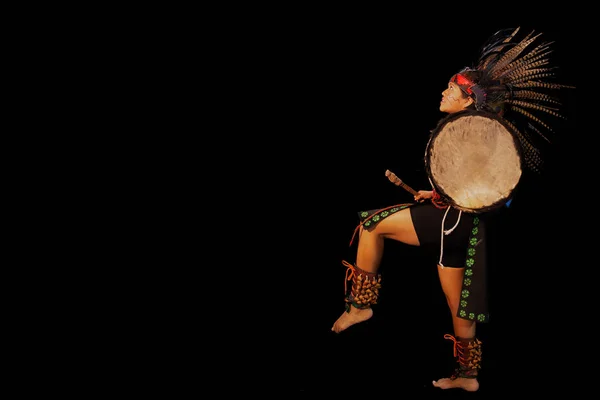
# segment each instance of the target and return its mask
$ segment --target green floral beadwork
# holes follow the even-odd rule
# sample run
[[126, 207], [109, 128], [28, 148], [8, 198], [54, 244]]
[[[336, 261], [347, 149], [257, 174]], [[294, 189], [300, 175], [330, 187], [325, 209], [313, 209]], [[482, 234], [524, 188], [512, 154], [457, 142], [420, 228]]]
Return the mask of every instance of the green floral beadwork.
[[471, 294], [470, 290], [465, 288], [470, 287], [473, 283], [473, 276], [475, 273], [475, 256], [477, 252], [476, 247], [480, 241], [477, 236], [480, 232], [479, 231], [480, 217], [473, 217], [473, 226], [471, 230], [471, 234], [469, 240], [469, 246], [467, 249], [467, 258], [465, 262], [465, 269], [463, 283], [463, 289], [461, 292], [461, 297], [463, 298], [460, 302], [458, 316], [471, 320], [476, 320], [480, 322], [486, 322], [489, 317], [484, 313], [475, 314], [474, 312], [467, 312], [466, 310], [470, 303], [466, 300]]

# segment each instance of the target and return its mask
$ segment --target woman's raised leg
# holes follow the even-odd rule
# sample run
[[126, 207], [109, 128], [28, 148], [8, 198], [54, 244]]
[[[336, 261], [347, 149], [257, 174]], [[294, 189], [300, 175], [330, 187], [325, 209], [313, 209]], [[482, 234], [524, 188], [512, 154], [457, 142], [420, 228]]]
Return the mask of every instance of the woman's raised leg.
[[[332, 327], [332, 331], [338, 333], [353, 325], [367, 320], [373, 316], [371, 305], [376, 303], [381, 277], [377, 274], [383, 254], [385, 239], [392, 239], [410, 245], [419, 246], [419, 241], [414, 228], [409, 208], [405, 208], [379, 221], [371, 230], [360, 227], [356, 262], [354, 266], [348, 264], [353, 282], [353, 292], [347, 299], [347, 309], [336, 321]], [[371, 295], [366, 302], [361, 301], [363, 294]]]

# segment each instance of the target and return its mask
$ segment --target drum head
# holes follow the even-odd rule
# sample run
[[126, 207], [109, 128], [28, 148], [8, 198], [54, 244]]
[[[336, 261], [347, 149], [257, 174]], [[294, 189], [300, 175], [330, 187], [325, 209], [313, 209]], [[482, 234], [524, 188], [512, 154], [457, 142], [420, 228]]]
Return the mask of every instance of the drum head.
[[505, 204], [511, 197], [522, 175], [522, 158], [518, 140], [513, 132], [500, 117], [493, 114], [469, 111], [452, 114], [441, 121], [432, 133], [426, 149], [425, 162], [430, 182], [443, 200], [464, 211], [477, 213], [497, 208]]

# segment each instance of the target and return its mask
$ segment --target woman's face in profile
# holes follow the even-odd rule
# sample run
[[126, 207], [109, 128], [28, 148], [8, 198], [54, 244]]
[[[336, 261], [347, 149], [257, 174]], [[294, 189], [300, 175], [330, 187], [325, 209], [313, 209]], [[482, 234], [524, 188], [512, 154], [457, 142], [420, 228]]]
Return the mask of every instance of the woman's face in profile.
[[464, 110], [466, 108], [471, 104], [473, 100], [469, 97], [465, 95], [457, 84], [453, 82], [449, 82], [447, 87], [442, 93], [442, 99], [440, 105], [440, 111], [448, 113], [453, 113]]

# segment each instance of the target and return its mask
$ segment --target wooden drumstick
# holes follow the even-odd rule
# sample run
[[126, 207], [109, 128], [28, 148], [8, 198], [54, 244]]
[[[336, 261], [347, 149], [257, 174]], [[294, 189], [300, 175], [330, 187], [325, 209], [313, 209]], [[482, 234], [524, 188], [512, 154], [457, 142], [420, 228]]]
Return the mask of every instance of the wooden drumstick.
[[[414, 189], [404, 183], [401, 179], [397, 177], [397, 175], [392, 172], [388, 170], [386, 172], [386, 177], [387, 175], [389, 180], [390, 176], [394, 179], [390, 179], [395, 185], [400, 186], [406, 190], [414, 196], [418, 194]], [[387, 172], [389, 172], [389, 177], [387, 173]]]
[[414, 196], [418, 194], [417, 193], [414, 189], [407, 185], [400, 179], [398, 177], [398, 182], [396, 182], [396, 185], [400, 186], [406, 190]]

